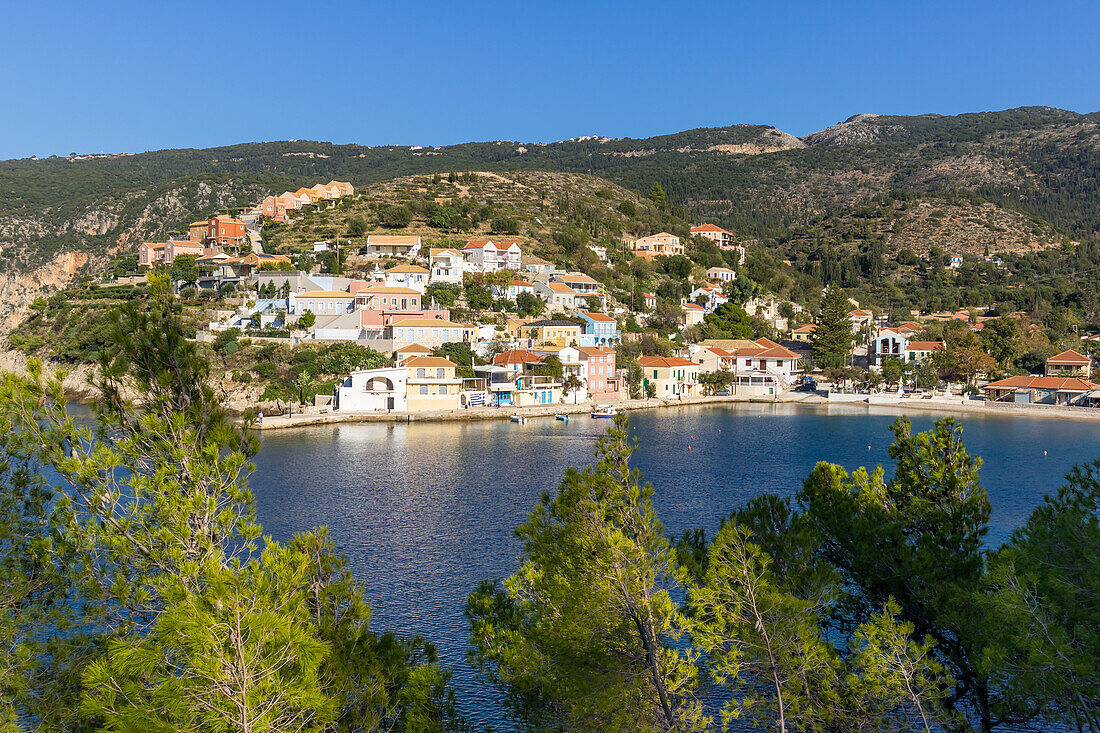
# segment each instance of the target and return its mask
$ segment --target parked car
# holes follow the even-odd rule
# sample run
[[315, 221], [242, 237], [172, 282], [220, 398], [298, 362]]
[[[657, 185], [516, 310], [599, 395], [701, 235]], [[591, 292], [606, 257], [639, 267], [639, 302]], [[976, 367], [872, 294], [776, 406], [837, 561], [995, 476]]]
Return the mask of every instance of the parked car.
[[729, 396], [732, 392], [728, 389], [723, 389], [715, 392], [715, 396]]
[[818, 387], [817, 383], [812, 378], [808, 378], [796, 387], [795, 391], [800, 392], [813, 392], [817, 391]]

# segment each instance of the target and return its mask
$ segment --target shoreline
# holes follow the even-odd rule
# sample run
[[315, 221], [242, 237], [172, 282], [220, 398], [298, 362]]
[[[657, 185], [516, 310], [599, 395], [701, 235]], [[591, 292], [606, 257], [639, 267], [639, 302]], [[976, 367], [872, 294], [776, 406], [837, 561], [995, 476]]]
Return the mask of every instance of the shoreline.
[[[960, 398], [911, 399], [879, 395], [851, 395], [852, 399], [829, 399], [816, 393], [788, 393], [777, 398], [734, 396], [690, 397], [683, 400], [647, 399], [625, 400], [611, 404], [619, 411], [628, 411], [706, 405], [743, 404], [803, 405], [817, 409], [835, 406], [865, 408], [870, 412], [879, 409], [901, 415], [913, 412], [932, 412], [952, 414], [961, 417], [971, 415], [1093, 421], [1100, 421], [1100, 409], [1079, 408], [1049, 405], [1022, 405], [977, 401]], [[510, 420], [513, 415], [529, 418], [550, 417], [560, 414], [573, 416], [590, 414], [596, 403], [580, 403], [503, 408], [483, 407], [443, 411], [378, 413], [374, 412], [331, 413], [265, 417], [263, 424], [253, 424], [252, 429], [262, 432], [341, 424], [373, 422], [394, 423]]]

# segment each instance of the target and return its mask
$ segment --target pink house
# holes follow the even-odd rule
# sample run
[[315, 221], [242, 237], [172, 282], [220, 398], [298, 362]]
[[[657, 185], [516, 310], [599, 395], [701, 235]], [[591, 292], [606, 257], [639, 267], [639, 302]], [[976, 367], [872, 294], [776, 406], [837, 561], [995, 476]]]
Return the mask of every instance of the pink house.
[[616, 374], [615, 363], [616, 352], [613, 348], [602, 347], [575, 347], [586, 367], [587, 389], [591, 400], [598, 402], [602, 400], [616, 400], [622, 398], [622, 379]]

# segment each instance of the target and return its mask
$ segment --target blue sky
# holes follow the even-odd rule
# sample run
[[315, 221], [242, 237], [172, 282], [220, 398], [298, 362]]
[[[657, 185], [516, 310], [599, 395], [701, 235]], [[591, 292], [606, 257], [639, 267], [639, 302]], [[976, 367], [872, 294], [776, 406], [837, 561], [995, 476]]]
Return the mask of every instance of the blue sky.
[[699, 127], [744, 123], [770, 124], [799, 136], [859, 113], [954, 113], [1046, 104], [1086, 113], [1100, 109], [1100, 55], [1094, 53], [1100, 3], [930, 2], [602, 2], [512, 3], [393, 0], [386, 2], [106, 2], [8, 2], [0, 28], [0, 157], [212, 146], [261, 140], [310, 139], [367, 144], [445, 144], [475, 140], [547, 141], [588, 134], [641, 137]]

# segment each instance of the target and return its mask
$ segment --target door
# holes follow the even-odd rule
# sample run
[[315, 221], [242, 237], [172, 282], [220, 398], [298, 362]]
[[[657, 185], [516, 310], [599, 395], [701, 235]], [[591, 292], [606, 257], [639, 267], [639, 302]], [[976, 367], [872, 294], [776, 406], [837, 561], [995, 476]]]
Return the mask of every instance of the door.
[[395, 398], [391, 396], [387, 398], [386, 406], [388, 410], [393, 410], [395, 407]]

